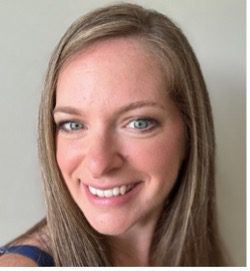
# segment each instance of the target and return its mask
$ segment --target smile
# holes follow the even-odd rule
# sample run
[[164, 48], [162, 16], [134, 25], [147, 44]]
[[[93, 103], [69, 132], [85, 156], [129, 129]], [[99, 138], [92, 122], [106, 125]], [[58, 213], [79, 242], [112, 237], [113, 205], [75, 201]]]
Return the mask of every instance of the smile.
[[122, 195], [124, 195], [133, 189], [136, 184], [128, 184], [130, 185], [125, 185], [119, 186], [104, 190], [97, 188], [91, 187], [93, 186], [88, 186], [88, 188], [91, 194], [101, 198], [107, 198], [116, 197]]

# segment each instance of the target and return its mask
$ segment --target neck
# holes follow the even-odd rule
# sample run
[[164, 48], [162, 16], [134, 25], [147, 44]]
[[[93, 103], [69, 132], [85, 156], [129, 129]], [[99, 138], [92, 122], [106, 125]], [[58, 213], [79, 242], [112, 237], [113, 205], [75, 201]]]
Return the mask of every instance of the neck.
[[114, 266], [151, 266], [150, 260], [151, 246], [153, 238], [155, 226], [155, 223], [150, 225], [139, 227], [135, 229], [131, 229], [124, 234], [120, 236], [110, 237], [109, 241], [111, 249], [112, 261]]

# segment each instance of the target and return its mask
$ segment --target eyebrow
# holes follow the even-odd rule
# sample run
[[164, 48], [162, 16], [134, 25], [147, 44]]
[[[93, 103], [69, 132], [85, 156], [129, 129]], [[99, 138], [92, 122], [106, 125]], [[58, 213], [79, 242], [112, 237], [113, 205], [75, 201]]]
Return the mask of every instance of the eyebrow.
[[[130, 104], [124, 106], [119, 109], [117, 113], [120, 114], [126, 113], [127, 112], [131, 110], [133, 110], [144, 107], [156, 107], [162, 109], [160, 110], [165, 110], [165, 107], [161, 104], [151, 101], [137, 101]], [[53, 114], [60, 112], [60, 113], [64, 113], [76, 115], [81, 115], [82, 113], [81, 111], [73, 107], [67, 106], [57, 106], [59, 107], [55, 107], [53, 111]]]

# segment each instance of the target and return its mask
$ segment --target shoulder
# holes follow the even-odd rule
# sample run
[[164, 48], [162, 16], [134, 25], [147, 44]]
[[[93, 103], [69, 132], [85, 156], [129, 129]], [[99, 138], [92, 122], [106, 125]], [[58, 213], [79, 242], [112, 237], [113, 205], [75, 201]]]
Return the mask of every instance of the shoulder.
[[39, 265], [32, 260], [25, 256], [20, 255], [16, 254], [8, 253], [10, 254], [5, 254], [1, 256], [0, 257], [0, 267], [36, 267]]
[[46, 227], [36, 227], [35, 230], [30, 231], [30, 232], [23, 235], [0, 249], [0, 267], [6, 266], [10, 266], [14, 267], [20, 266], [24, 267], [25, 266], [29, 267], [42, 266], [53, 266], [54, 262], [49, 248], [49, 241], [47, 237], [48, 236]]
[[14, 245], [16, 246], [12, 246], [4, 247], [0, 248], [0, 254], [2, 255], [0, 258], [0, 266], [37, 266], [41, 267], [48, 266], [54, 266], [54, 262], [52, 257], [45, 251], [38, 247], [33, 245]]

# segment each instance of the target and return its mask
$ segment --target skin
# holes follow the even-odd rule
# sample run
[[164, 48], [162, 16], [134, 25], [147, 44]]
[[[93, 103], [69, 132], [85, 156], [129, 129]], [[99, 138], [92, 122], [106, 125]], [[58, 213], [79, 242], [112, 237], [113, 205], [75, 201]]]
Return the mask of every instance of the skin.
[[[29, 258], [25, 256], [19, 254], [11, 253], [7, 253], [0, 256], [0, 267], [34, 267], [38, 266], [36, 262]], [[49, 254], [51, 252], [49, 252], [47, 247], [41, 239], [41, 236], [45, 237], [45, 232], [47, 232], [47, 227], [45, 227], [40, 230], [34, 233], [27, 237], [27, 235], [24, 239], [18, 240], [20, 241], [12, 244], [13, 245], [29, 245], [37, 247], [46, 252]]]
[[16, 254], [6, 254], [0, 257], [0, 267], [37, 267], [37, 264], [32, 260], [26, 257]]
[[[184, 126], [180, 113], [167, 93], [167, 83], [160, 65], [150, 51], [143, 46], [138, 40], [131, 38], [117, 38], [99, 42], [76, 55], [66, 63], [60, 72], [57, 85], [56, 104], [54, 111], [54, 119], [57, 126], [56, 147], [57, 162], [70, 193], [92, 227], [99, 232], [110, 236], [110, 240], [118, 242], [120, 250], [116, 251], [115, 261], [123, 262], [125, 257], [118, 257], [125, 251], [132, 251], [125, 264], [129, 265], [129, 259], [134, 266], [136, 261], [131, 255], [135, 256], [139, 265], [148, 265], [149, 253], [154, 228], [165, 200], [175, 183], [184, 155], [185, 143]], [[120, 203], [95, 204], [89, 197], [85, 185], [90, 185], [97, 188], [107, 188], [136, 183], [135, 194], [132, 189], [130, 196]], [[142, 119], [142, 128], [138, 128], [138, 119]]]

